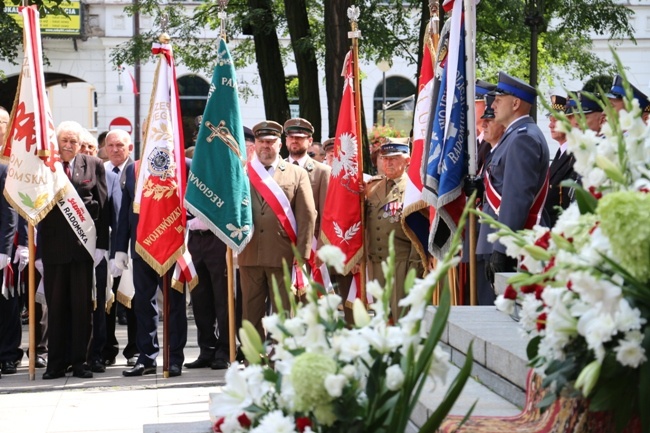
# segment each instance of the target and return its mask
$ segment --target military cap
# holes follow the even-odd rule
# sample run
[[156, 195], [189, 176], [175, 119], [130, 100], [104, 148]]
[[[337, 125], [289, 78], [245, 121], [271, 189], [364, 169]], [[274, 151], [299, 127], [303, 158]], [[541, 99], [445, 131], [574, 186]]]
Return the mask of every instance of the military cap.
[[283, 130], [283, 127], [278, 123], [274, 121], [266, 120], [254, 125], [252, 130], [255, 138], [260, 139], [269, 139], [280, 138]]
[[564, 112], [566, 109], [567, 101], [566, 97], [565, 97], [558, 95], [551, 95], [550, 99], [551, 101], [551, 108], [554, 110]]
[[380, 146], [380, 155], [384, 157], [402, 155], [409, 156], [409, 145], [395, 141], [389, 141]]
[[[613, 84], [608, 93], [607, 97], [611, 99], [621, 99], [626, 95], [625, 91], [624, 84], [622, 76], [617, 74], [614, 78]], [[647, 95], [642, 92], [633, 85], [629, 84], [633, 92], [633, 97], [638, 100], [641, 110], [645, 112], [650, 112], [650, 102], [648, 99]]]
[[482, 114], [481, 119], [493, 119], [495, 118], [494, 109], [492, 108], [492, 104], [494, 101], [494, 96], [492, 95], [486, 95], [485, 99], [486, 103], [483, 115]]
[[603, 108], [595, 101], [591, 99], [583, 92], [579, 92], [577, 95], [578, 99], [570, 99], [566, 104], [565, 114], [570, 115], [577, 113], [579, 111], [578, 102], [579, 101], [583, 114], [588, 114], [594, 112], [602, 112]]
[[490, 92], [495, 90], [497, 86], [491, 83], [481, 80], [477, 80], [475, 86], [475, 93], [476, 99], [482, 99]]
[[335, 139], [333, 138], [329, 138], [322, 143], [323, 148], [326, 152], [332, 150], [333, 150], [335, 143]]
[[286, 121], [284, 125], [285, 134], [304, 137], [308, 137], [313, 135], [314, 129], [311, 123], [305, 119], [301, 118], [293, 118]]
[[244, 137], [246, 141], [255, 141], [255, 136], [252, 130], [249, 128], [245, 126], [244, 127]]
[[520, 99], [528, 103], [533, 104], [535, 103], [536, 93], [535, 89], [527, 83], [518, 78], [510, 76], [504, 72], [499, 72], [499, 81], [495, 90], [490, 93], [496, 96], [499, 95], [510, 95]]

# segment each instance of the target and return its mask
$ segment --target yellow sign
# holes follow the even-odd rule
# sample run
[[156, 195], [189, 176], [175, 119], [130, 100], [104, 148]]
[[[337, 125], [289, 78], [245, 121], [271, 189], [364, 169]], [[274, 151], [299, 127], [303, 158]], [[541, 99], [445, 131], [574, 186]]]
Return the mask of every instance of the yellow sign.
[[[40, 20], [41, 34], [44, 36], [81, 36], [81, 13], [80, 2], [76, 1], [65, 1], [60, 4], [60, 8], [69, 16], [49, 14], [42, 16]], [[10, 0], [4, 0], [4, 12], [15, 19], [18, 24], [22, 27], [22, 17], [18, 10], [20, 6], [15, 4]], [[53, 1], [44, 0], [44, 6], [51, 8], [57, 4]]]

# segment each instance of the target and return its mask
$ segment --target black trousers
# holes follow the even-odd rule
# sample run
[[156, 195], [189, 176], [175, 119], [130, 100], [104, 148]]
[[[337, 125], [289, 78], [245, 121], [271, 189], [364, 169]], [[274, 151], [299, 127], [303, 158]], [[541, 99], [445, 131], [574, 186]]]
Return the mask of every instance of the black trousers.
[[58, 372], [65, 369], [69, 365], [80, 367], [86, 360], [91, 337], [92, 319], [92, 301], [91, 296], [93, 280], [93, 263], [91, 259], [87, 261], [74, 261], [63, 264], [44, 264], [44, 287], [46, 300], [48, 307], [49, 353], [47, 371]]
[[188, 242], [188, 248], [198, 275], [198, 285], [190, 292], [191, 296], [195, 322], [197, 327], [197, 338], [200, 351], [199, 358], [204, 359], [222, 358], [229, 361], [229, 326], [227, 280], [226, 252], [227, 246], [209, 230], [200, 232], [190, 231]]
[[[115, 301], [106, 315], [106, 337], [105, 344], [102, 351], [102, 359], [106, 360], [115, 358], [119, 352], [119, 344], [115, 335], [117, 310], [119, 302]], [[124, 356], [127, 360], [137, 355], [138, 351], [136, 342], [137, 326], [137, 320], [133, 308], [128, 308], [121, 306], [126, 310], [127, 324], [127, 343], [122, 352]], [[121, 277], [116, 277], [113, 281], [112, 292], [117, 297], [117, 290], [119, 286]]]
[[[134, 257], [133, 262], [133, 267], [135, 294], [132, 303], [137, 322], [137, 333], [136, 342], [139, 352], [138, 362], [148, 367], [156, 364], [156, 359], [160, 350], [157, 332], [159, 320], [157, 298], [158, 287], [162, 287], [162, 278], [146, 262], [139, 257]], [[187, 321], [185, 299], [185, 295], [170, 287], [169, 292], [170, 313], [168, 318], [169, 330], [170, 364], [182, 365], [184, 361], [183, 350], [187, 340]]]

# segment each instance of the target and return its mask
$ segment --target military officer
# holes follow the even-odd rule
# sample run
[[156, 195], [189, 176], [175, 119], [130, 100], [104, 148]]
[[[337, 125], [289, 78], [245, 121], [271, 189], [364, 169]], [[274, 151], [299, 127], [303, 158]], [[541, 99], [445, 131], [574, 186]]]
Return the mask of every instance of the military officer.
[[[558, 131], [557, 121], [552, 112], [549, 116], [549, 127], [551, 131], [551, 137], [560, 145], [550, 166], [549, 179], [549, 190], [546, 202], [544, 208], [549, 217], [549, 226], [554, 226], [560, 214], [560, 209], [566, 209], [574, 198], [574, 192], [573, 188], [561, 186], [561, 182], [571, 179], [577, 180], [578, 176], [573, 169], [575, 158], [571, 153], [567, 152], [567, 139], [565, 133]], [[551, 95], [551, 108], [555, 110], [565, 112], [567, 101], [565, 97], [557, 95]]]
[[607, 120], [602, 107], [598, 103], [593, 100], [584, 92], [577, 92], [577, 99], [570, 99], [566, 104], [566, 113], [571, 123], [572, 127], [576, 128], [580, 128], [580, 122], [581, 116], [575, 116], [580, 111], [584, 117], [587, 129], [590, 129], [597, 133], [599, 133], [602, 126]]
[[323, 142], [323, 149], [325, 152], [325, 158], [324, 163], [331, 167], [333, 163], [334, 155], [334, 149], [335, 139], [333, 138], [329, 138]]
[[289, 151], [289, 156], [287, 161], [295, 165], [298, 165], [306, 170], [309, 178], [317, 213], [314, 235], [319, 241], [319, 247], [322, 243], [320, 240], [320, 218], [325, 206], [325, 200], [329, 183], [331, 171], [330, 167], [311, 158], [306, 152], [313, 142], [312, 134], [313, 136], [314, 129], [310, 122], [301, 118], [294, 118], [286, 121], [284, 125], [284, 130], [286, 137], [286, 145]]
[[366, 187], [366, 250], [368, 258], [368, 270], [370, 279], [376, 279], [382, 286], [385, 282], [381, 264], [387, 258], [389, 251], [389, 234], [394, 231], [395, 265], [395, 285], [391, 294], [390, 305], [392, 318], [396, 321], [401, 315], [401, 309], [398, 305], [399, 300], [404, 297], [404, 281], [409, 270], [410, 263], [420, 263], [418, 255], [410, 240], [404, 231], [401, 224], [404, 194], [407, 181], [406, 169], [410, 161], [408, 144], [397, 143], [388, 141], [381, 146], [379, 152], [379, 162], [382, 166], [385, 174], [371, 178]]
[[[611, 103], [616, 110], [619, 111], [624, 108], [624, 101], [623, 99], [626, 93], [625, 91], [623, 79], [620, 75], [616, 75], [612, 85], [607, 95]], [[643, 114], [642, 113], [643, 119], [647, 124], [648, 117], [650, 114], [650, 101], [646, 95], [634, 86], [629, 84], [632, 90], [634, 99], [638, 101]]]
[[253, 219], [255, 230], [250, 242], [239, 255], [238, 260], [241, 278], [243, 309], [243, 319], [249, 320], [263, 337], [262, 319], [266, 311], [266, 300], [271, 298], [274, 310], [277, 306], [273, 294], [272, 277], [278, 282], [281, 301], [284, 308], [289, 309], [289, 296], [284, 284], [282, 264], [284, 259], [290, 266], [294, 259], [292, 243], [303, 258], [308, 258], [311, 253], [316, 216], [316, 209], [308, 175], [306, 171], [280, 158], [282, 126], [275, 121], [263, 121], [253, 127], [256, 157], [248, 164], [248, 172], [251, 185], [251, 196]]
[[[497, 145], [487, 166], [485, 176], [486, 191], [483, 210], [489, 215], [513, 230], [529, 228], [540, 221], [548, 187], [548, 175], [549, 153], [547, 144], [544, 136], [529, 114], [536, 99], [536, 92], [534, 88], [521, 80], [500, 71], [496, 90], [492, 93], [495, 97], [492, 107], [494, 111], [495, 121], [507, 129]], [[486, 270], [486, 275], [493, 283], [494, 273], [514, 271], [516, 267], [516, 260], [505, 255], [506, 246], [499, 242], [489, 243], [486, 237], [496, 230], [487, 224], [481, 224], [478, 241], [477, 254], [490, 255]]]

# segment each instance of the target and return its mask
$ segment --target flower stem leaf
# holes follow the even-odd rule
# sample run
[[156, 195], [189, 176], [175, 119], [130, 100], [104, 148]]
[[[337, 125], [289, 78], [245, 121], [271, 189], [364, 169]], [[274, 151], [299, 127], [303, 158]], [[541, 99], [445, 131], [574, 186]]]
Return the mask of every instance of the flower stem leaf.
[[581, 214], [594, 214], [596, 211], [598, 200], [588, 191], [581, 187], [577, 186], [575, 188], [575, 197]]
[[539, 346], [541, 339], [541, 335], [536, 335], [538, 336], [533, 337], [529, 342], [526, 349], [528, 360], [532, 360], [536, 358], [538, 354]]
[[[646, 362], [640, 366], [639, 383], [638, 387], [639, 391], [639, 408], [650, 408], [650, 362]], [[641, 426], [643, 432], [650, 432], [650, 411], [646, 410], [641, 410], [640, 413]], [[645, 330], [642, 345], [647, 353], [650, 353], [650, 327], [646, 327]]]
[[465, 385], [471, 373], [473, 362], [473, 342], [471, 342], [467, 351], [467, 356], [463, 365], [460, 371], [449, 388], [443, 400], [432, 415], [424, 424], [419, 431], [421, 433], [435, 433], [440, 425], [451, 409]]

